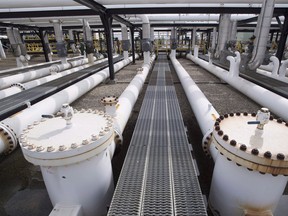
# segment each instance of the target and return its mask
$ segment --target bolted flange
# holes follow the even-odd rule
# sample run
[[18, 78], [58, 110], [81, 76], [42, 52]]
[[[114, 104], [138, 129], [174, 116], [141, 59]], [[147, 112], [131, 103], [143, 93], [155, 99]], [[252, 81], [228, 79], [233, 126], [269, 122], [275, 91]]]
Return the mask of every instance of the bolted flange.
[[0, 123], [0, 142], [2, 142], [4, 144], [5, 148], [3, 153], [6, 154], [6, 155], [11, 153], [17, 146], [18, 141], [17, 136], [13, 130], [13, 129], [1, 122]]

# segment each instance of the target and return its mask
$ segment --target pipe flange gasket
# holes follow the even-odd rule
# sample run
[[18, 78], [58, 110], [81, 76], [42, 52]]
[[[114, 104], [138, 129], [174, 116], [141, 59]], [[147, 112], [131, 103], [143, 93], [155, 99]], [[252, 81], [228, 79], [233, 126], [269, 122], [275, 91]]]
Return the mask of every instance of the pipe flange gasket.
[[26, 90], [26, 89], [24, 85], [20, 83], [13, 83], [15, 84], [11, 84], [10, 87], [17, 87], [22, 91]]
[[3, 153], [7, 155], [8, 154], [9, 154], [17, 147], [18, 141], [17, 136], [13, 130], [13, 129], [1, 122], [0, 123], [0, 140], [1, 138], [5, 146], [5, 149]]

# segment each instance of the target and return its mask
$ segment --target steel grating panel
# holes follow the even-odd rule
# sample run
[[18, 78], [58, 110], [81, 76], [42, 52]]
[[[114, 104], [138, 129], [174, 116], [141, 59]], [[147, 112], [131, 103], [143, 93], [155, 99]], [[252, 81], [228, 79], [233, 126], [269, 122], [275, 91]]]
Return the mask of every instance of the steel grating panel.
[[200, 187], [189, 148], [182, 117], [175, 90], [171, 77], [169, 66], [165, 56], [159, 56], [152, 73], [150, 81], [143, 102], [135, 128], [127, 154], [115, 191], [108, 214], [109, 215], [189, 215], [205, 216], [207, 214]]

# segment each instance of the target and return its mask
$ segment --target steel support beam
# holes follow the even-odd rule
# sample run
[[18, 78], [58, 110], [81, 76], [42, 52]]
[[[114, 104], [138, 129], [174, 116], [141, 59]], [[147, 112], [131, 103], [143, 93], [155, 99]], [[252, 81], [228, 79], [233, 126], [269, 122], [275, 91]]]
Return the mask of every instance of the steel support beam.
[[287, 40], [288, 30], [288, 14], [286, 14], [285, 17], [284, 24], [282, 26], [281, 34], [279, 42], [278, 47], [276, 54], [276, 56], [279, 60], [281, 62], [285, 48], [286, 40]]
[[100, 15], [100, 17], [102, 21], [104, 27], [105, 33], [106, 42], [107, 48], [108, 59], [109, 67], [109, 74], [110, 80], [114, 80], [115, 77], [114, 72], [113, 55], [112, 51], [113, 49], [113, 39], [112, 24], [113, 20], [112, 16], [106, 15]]

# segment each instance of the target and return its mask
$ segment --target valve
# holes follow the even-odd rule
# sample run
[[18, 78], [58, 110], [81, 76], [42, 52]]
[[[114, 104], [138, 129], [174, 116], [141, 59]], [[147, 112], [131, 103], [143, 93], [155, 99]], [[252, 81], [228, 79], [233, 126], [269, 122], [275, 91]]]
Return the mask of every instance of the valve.
[[55, 116], [51, 114], [52, 115], [48, 114], [44, 114], [43, 113], [42, 118], [52, 118], [60, 116], [66, 120], [66, 125], [71, 125], [72, 123], [71, 121], [74, 114], [74, 112], [73, 108], [66, 103], [64, 104], [63, 104], [60, 110]]
[[66, 120], [66, 125], [70, 125], [72, 124], [71, 120], [74, 114], [74, 111], [72, 107], [70, 106], [68, 106], [70, 105], [66, 103], [64, 104], [63, 104], [61, 108], [59, 113], [57, 114], [59, 115]]
[[264, 129], [264, 125], [268, 123], [269, 121], [270, 116], [270, 112], [268, 108], [260, 108], [262, 109], [258, 110], [256, 117], [256, 121], [249, 121], [248, 124], [257, 124], [257, 129], [262, 130]]

